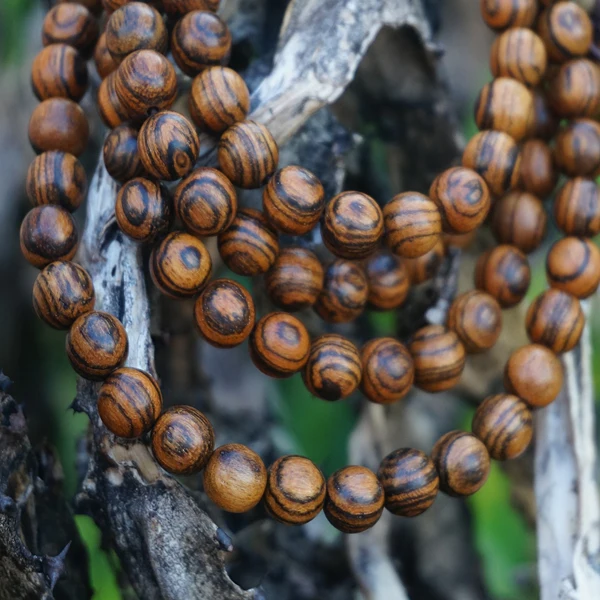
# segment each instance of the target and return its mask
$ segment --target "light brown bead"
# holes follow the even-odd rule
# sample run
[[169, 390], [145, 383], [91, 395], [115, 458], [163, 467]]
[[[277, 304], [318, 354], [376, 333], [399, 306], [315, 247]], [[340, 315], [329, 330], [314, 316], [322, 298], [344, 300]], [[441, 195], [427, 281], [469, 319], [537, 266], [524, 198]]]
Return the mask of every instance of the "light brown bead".
[[98, 23], [87, 8], [80, 4], [70, 3], [61, 3], [50, 9], [43, 21], [42, 30], [42, 42], [44, 46], [57, 43], [67, 44], [82, 52], [83, 56], [90, 56], [96, 43], [99, 33]]
[[116, 85], [117, 73], [115, 71], [108, 74], [106, 78], [102, 80], [98, 88], [97, 101], [99, 115], [106, 126], [110, 128], [114, 128], [122, 124], [129, 119], [129, 114], [117, 96]]
[[531, 27], [534, 23], [538, 13], [538, 7], [537, 0], [480, 0], [480, 8], [483, 19], [488, 26], [493, 29], [499, 31], [515, 27]]
[[173, 17], [179, 17], [189, 12], [200, 10], [216, 12], [218, 9], [220, 4], [220, 0], [161, 0], [166, 14]]
[[94, 61], [98, 74], [102, 80], [117, 69], [118, 64], [108, 50], [106, 42], [106, 34], [105, 32], [100, 35], [94, 51]]
[[529, 136], [533, 138], [539, 138], [543, 140], [548, 141], [552, 139], [558, 129], [559, 124], [559, 120], [550, 107], [546, 92], [543, 88], [539, 87], [532, 90], [534, 105], [530, 131]]
[[545, 199], [555, 188], [558, 178], [558, 172], [555, 166], [552, 150], [544, 141], [537, 139], [532, 139], [524, 142], [521, 148], [520, 176], [519, 188], [528, 192], [541, 199]]
[[140, 160], [137, 141], [138, 137], [138, 131], [132, 127], [124, 124], [117, 127], [108, 134], [105, 140], [103, 148], [103, 159], [107, 172], [117, 181], [123, 183], [144, 174], [144, 170]]
[[78, 101], [83, 97], [88, 85], [88, 74], [86, 62], [79, 52], [72, 47], [65, 44], [52, 44], [42, 49], [32, 62], [32, 75], [31, 79], [33, 90], [39, 101], [54, 97], [60, 97]]
[[575, 178], [566, 182], [557, 192], [554, 204], [554, 217], [558, 228], [566, 234], [584, 237], [593, 237], [600, 232], [600, 192], [597, 185], [593, 180], [581, 178]]
[[406, 299], [410, 289], [410, 280], [408, 271], [403, 261], [388, 251], [383, 249], [370, 256], [366, 262], [365, 267], [368, 289], [368, 296], [367, 301], [370, 307], [377, 310], [392, 310], [402, 305]]
[[436, 275], [445, 258], [445, 248], [441, 238], [436, 245], [424, 255], [414, 259], [403, 259], [403, 263], [406, 268], [410, 280], [413, 285], [417, 285], [433, 279]]
[[563, 173], [571, 177], [577, 176], [595, 178], [600, 175], [600, 125], [597, 121], [590, 119], [579, 119], [571, 122], [560, 131], [556, 139], [555, 151], [556, 163]]
[[575, 59], [562, 65], [550, 79], [548, 90], [548, 98], [550, 105], [555, 113], [562, 118], [589, 117], [596, 118], [600, 109], [600, 70], [597, 64], [587, 59]]
[[86, 7], [92, 14], [96, 15], [100, 14], [103, 8], [101, 0], [57, 0], [57, 4], [70, 2], [74, 2], [82, 5]]

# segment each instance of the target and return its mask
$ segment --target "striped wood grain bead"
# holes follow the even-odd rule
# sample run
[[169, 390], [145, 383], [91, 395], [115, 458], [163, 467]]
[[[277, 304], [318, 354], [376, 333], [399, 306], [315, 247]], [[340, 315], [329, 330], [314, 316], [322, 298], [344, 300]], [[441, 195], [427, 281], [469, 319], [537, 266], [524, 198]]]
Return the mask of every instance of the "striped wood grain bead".
[[125, 438], [136, 438], [148, 432], [153, 426], [160, 415], [162, 408], [162, 396], [159, 385], [153, 377], [147, 373], [138, 369], [125, 367], [118, 369], [109, 375], [100, 388], [98, 395], [97, 405], [100, 418], [108, 430], [115, 435]]
[[78, 50], [86, 57], [90, 56], [98, 38], [99, 28], [96, 20], [87, 8], [81, 4], [69, 3], [60, 3], [55, 6], [46, 14], [42, 26], [42, 42], [44, 46], [57, 43], [67, 44]]
[[362, 374], [360, 354], [355, 345], [348, 339], [336, 334], [324, 334], [314, 339], [311, 345], [310, 354], [303, 373], [303, 380], [310, 393], [324, 400], [334, 401], [348, 397], [357, 389], [360, 383]]
[[265, 507], [270, 516], [280, 522], [291, 525], [302, 525], [314, 519], [322, 510], [326, 494], [326, 482], [321, 470], [310, 460], [300, 456], [290, 455], [278, 458], [269, 468], [264, 500]]
[[113, 71], [107, 75], [107, 77], [101, 81], [98, 88], [97, 101], [99, 115], [106, 126], [110, 128], [114, 128], [126, 122], [129, 118], [129, 114], [119, 98], [116, 91], [117, 72]]
[[600, 124], [592, 119], [578, 119], [571, 122], [559, 132], [555, 144], [555, 151], [556, 163], [563, 173], [571, 177], [577, 176], [595, 178], [600, 175]]
[[485, 483], [489, 474], [490, 466], [490, 456], [484, 444], [476, 437], [469, 433], [461, 431], [451, 431], [440, 438], [433, 447], [432, 458], [439, 476], [441, 490], [451, 496], [470, 496], [479, 490]]
[[559, 119], [550, 107], [545, 88], [538, 87], [532, 90], [534, 106], [532, 116], [531, 128], [529, 134], [533, 138], [538, 138], [547, 141], [551, 140], [554, 136], [559, 126]]
[[600, 233], [600, 191], [597, 184], [593, 180], [581, 178], [575, 178], [566, 182], [559, 190], [556, 195], [554, 205], [554, 219], [559, 229], [566, 234], [583, 237], [593, 237]]
[[211, 257], [203, 243], [198, 238], [186, 233], [175, 231], [166, 236], [160, 243], [153, 248], [150, 260], [150, 273], [154, 283], [163, 294], [175, 298], [183, 298], [190, 297], [196, 294], [208, 283], [212, 268]]
[[410, 448], [400, 448], [387, 455], [381, 462], [378, 472], [378, 477], [383, 487], [385, 494], [385, 508], [394, 515], [406, 517], [415, 517], [425, 512], [434, 502], [439, 490], [439, 478], [432, 460], [424, 452]]
[[128, 340], [126, 332], [120, 321], [112, 315], [104, 312], [92, 311], [81, 316], [73, 323], [66, 337], [66, 352], [73, 368], [81, 377], [94, 381], [103, 380], [125, 362], [128, 352]]
[[37, 316], [50, 326], [56, 329], [68, 329], [77, 318], [93, 309], [95, 302], [95, 292], [91, 278], [87, 271], [75, 263], [64, 261], [59, 261], [48, 264], [38, 275], [33, 286], [33, 306]]
[[42, 49], [34, 59], [31, 71], [32, 88], [37, 98], [43, 100], [54, 97], [60, 97], [78, 101], [82, 98], [88, 88], [88, 72], [85, 60], [77, 50], [65, 44], [52, 44]]
[[144, 170], [140, 160], [138, 149], [138, 131], [129, 125], [123, 124], [112, 130], [106, 137], [103, 148], [103, 156], [104, 164], [109, 175], [118, 182], [123, 183], [144, 174]]
[[101, 0], [57, 0], [57, 4], [70, 2], [74, 2], [80, 4], [84, 6], [94, 15], [98, 15], [102, 12], [103, 8]]
[[521, 157], [519, 179], [519, 188], [532, 194], [541, 199], [545, 199], [555, 188], [558, 178], [558, 171], [555, 166], [553, 153], [551, 148], [544, 141], [537, 139], [531, 139], [524, 142], [521, 147]]
[[402, 260], [387, 250], [382, 249], [374, 253], [367, 259], [365, 267], [368, 289], [367, 301], [370, 308], [383, 311], [392, 310], [402, 305], [406, 299], [410, 289], [410, 280], [407, 268]]
[[117, 69], [118, 64], [108, 50], [106, 42], [106, 32], [103, 32], [100, 36], [96, 44], [93, 57], [96, 69], [101, 79], [105, 78]]
[[518, 27], [531, 27], [534, 23], [538, 13], [538, 4], [537, 0], [480, 0], [480, 8], [483, 19], [488, 26], [496, 31], [500, 31], [511, 28]]
[[164, 10], [168, 16], [176, 18], [180, 17], [189, 12], [199, 10], [216, 12], [220, 4], [220, 0], [162, 0], [162, 3]]
[[551, 247], [546, 257], [546, 272], [549, 285], [553, 288], [567, 292], [580, 299], [585, 299], [594, 293], [600, 283], [600, 251], [596, 244], [585, 238], [565, 237], [555, 242]]
[[570, 118], [583, 117], [596, 118], [600, 110], [600, 68], [596, 63], [586, 59], [575, 59], [562, 65], [553, 75], [550, 79], [548, 89], [548, 100], [554, 112], [561, 118]]
[[417, 258], [411, 259], [402, 259], [404, 265], [407, 271], [411, 284], [416, 285], [426, 282], [434, 278], [443, 262], [445, 257], [445, 247], [441, 238], [436, 245], [425, 254]]
[[333, 473], [327, 480], [327, 494], [324, 507], [324, 513], [331, 524], [339, 530], [345, 533], [360, 533], [374, 526], [382, 514], [385, 498], [383, 488], [376, 475], [368, 468], [361, 466], [347, 466]]

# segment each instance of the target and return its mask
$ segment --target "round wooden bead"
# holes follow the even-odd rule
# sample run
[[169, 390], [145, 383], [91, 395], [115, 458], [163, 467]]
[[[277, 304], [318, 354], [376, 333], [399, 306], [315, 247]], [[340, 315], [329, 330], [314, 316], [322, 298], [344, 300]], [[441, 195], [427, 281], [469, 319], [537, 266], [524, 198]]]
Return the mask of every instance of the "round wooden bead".
[[319, 468], [309, 459], [299, 456], [290, 455], [281, 457], [274, 462], [269, 468], [264, 500], [265, 507], [270, 516], [280, 522], [292, 525], [302, 525], [314, 519], [322, 510], [326, 494], [325, 478]]
[[141, 176], [144, 172], [140, 159], [138, 151], [138, 131], [132, 127], [127, 125], [121, 125], [112, 130], [106, 137], [103, 148], [103, 157], [105, 166], [108, 173], [117, 181], [123, 183], [133, 178]]
[[412, 357], [407, 348], [395, 339], [387, 337], [370, 340], [364, 345], [361, 351], [362, 372], [361, 391], [370, 401], [380, 404], [390, 404], [398, 401], [407, 395], [414, 383], [414, 366]]
[[265, 125], [248, 120], [233, 125], [224, 132], [219, 142], [218, 149], [218, 160], [220, 168], [231, 181], [239, 187], [251, 189], [261, 187], [271, 176], [276, 170], [279, 158], [279, 152], [277, 144]]
[[362, 268], [355, 263], [347, 260], [339, 259], [330, 264], [326, 269], [323, 282], [323, 288], [314, 306], [316, 312], [324, 320], [331, 323], [342, 323], [352, 321], [362, 313], [366, 305], [369, 291], [366, 277]]
[[201, 72], [204, 68], [215, 65], [224, 65], [229, 61], [232, 40], [230, 32], [226, 24], [214, 13], [206, 11], [194, 11], [186, 14], [176, 24], [172, 34], [171, 43], [171, 50], [174, 60], [184, 73], [193, 76]]
[[415, 517], [426, 511], [433, 503], [438, 493], [439, 485], [439, 478], [432, 460], [424, 452], [411, 448], [400, 448], [389, 454], [382, 460], [378, 472], [378, 477], [383, 487], [385, 494], [385, 508], [395, 515], [406, 517]]
[[150, 260], [150, 274], [155, 285], [166, 295], [175, 298], [191, 297], [201, 290], [208, 282], [212, 268], [212, 263], [210, 255], [202, 242], [198, 238], [186, 233], [175, 231], [166, 236], [158, 245], [153, 248]]
[[424, 255], [414, 259], [403, 259], [403, 263], [408, 273], [411, 284], [417, 285], [433, 279], [436, 275], [445, 258], [445, 249], [444, 244], [440, 238], [436, 245]]
[[209, 459], [204, 472], [204, 490], [208, 497], [220, 508], [228, 512], [237, 513], [247, 512], [256, 506], [263, 496], [267, 483], [267, 472], [263, 462], [259, 456], [249, 448], [240, 444], [227, 444], [216, 449]]
[[600, 283], [600, 251], [594, 243], [584, 238], [566, 237], [555, 242], [550, 249], [546, 258], [546, 270], [548, 282], [552, 288], [563, 290], [578, 298], [583, 299], [592, 295]]
[[271, 227], [262, 213], [254, 209], [240, 209], [229, 228], [218, 235], [218, 249], [221, 257], [227, 266], [234, 272], [240, 275], [253, 276], [267, 272], [274, 263], [279, 252], [279, 246], [277, 233]]
[[487, 217], [491, 203], [490, 194], [486, 183], [475, 171], [462, 167], [453, 167], [445, 171], [434, 180], [429, 191], [430, 198], [437, 206], [441, 214], [443, 228], [446, 232], [462, 234], [472, 231], [479, 227]]
[[415, 370], [415, 385], [424, 391], [433, 392], [438, 392], [450, 389], [456, 385], [460, 379], [465, 365], [466, 354], [465, 348], [456, 333], [439, 325], [429, 325], [418, 330], [413, 337], [409, 350], [413, 357]]
[[558, 172], [554, 164], [554, 160], [552, 151], [546, 143], [537, 139], [532, 139], [524, 142], [521, 148], [521, 152], [520, 171], [519, 175], [520, 181], [520, 187], [524, 190], [542, 199], [546, 198], [555, 188], [558, 178]]
[[115, 214], [118, 226], [129, 237], [137, 241], [145, 243], [152, 242], [160, 235], [167, 231], [171, 222], [171, 204], [167, 191], [158, 183], [141, 177], [130, 180], [122, 186], [118, 193], [115, 208]]
[[174, 474], [187, 475], [199, 472], [208, 463], [214, 448], [214, 431], [212, 425], [202, 412], [190, 406], [174, 406], [165, 411], [157, 420], [152, 432], [152, 448], [154, 456], [160, 465], [166, 470]]
[[512, 353], [506, 364], [504, 372], [504, 384], [507, 391], [521, 398], [532, 407], [537, 408], [544, 407], [553, 402], [561, 390], [563, 383], [563, 369], [562, 364], [553, 351], [539, 344], [529, 344], [518, 349]]
[[559, 124], [559, 120], [550, 107], [547, 97], [546, 92], [543, 88], [539, 87], [532, 90], [534, 106], [532, 116], [531, 126], [529, 135], [534, 138], [538, 138], [547, 141], [551, 140], [558, 129]]
[[93, 56], [97, 71], [102, 80], [117, 69], [118, 64], [109, 52], [106, 42], [106, 34], [105, 32], [100, 35], [94, 51], [94, 56]]
[[360, 466], [347, 466], [333, 473], [327, 480], [327, 495], [324, 508], [324, 513], [331, 524], [339, 530], [345, 533], [359, 533], [366, 530], [375, 525], [382, 513], [385, 499], [383, 488], [377, 477], [370, 469]]
[[407, 192], [396, 195], [383, 209], [385, 228], [385, 241], [388, 248], [396, 255], [407, 258], [415, 258], [423, 255], [433, 248], [441, 238], [442, 224], [440, 212], [435, 203], [426, 196], [417, 192]]
[[540, 199], [533, 195], [526, 192], [512, 191], [503, 196], [494, 206], [492, 221], [492, 230], [497, 241], [502, 244], [511, 244], [525, 253], [529, 253], [539, 247], [546, 235], [547, 217], [545, 209]]
[[64, 152], [50, 151], [38, 155], [30, 164], [27, 175], [26, 188], [27, 194], [31, 202], [36, 206], [49, 204], [58, 205], [71, 212], [77, 209], [85, 196], [87, 189], [87, 177], [83, 166], [75, 156]]
[[251, 296], [243, 286], [233, 280], [225, 279], [217, 279], [209, 283], [197, 299], [195, 303], [194, 313], [197, 326], [202, 337], [211, 345], [221, 348], [230, 348], [238, 345], [248, 338], [254, 326], [255, 320], [255, 307]]
[[379, 250], [368, 258], [365, 267], [368, 289], [367, 301], [370, 307], [377, 310], [392, 310], [401, 306], [404, 302], [410, 289], [410, 280], [408, 271], [403, 261], [386, 250]]
[[293, 312], [312, 306], [316, 301], [323, 287], [324, 275], [324, 270], [318, 257], [310, 250], [297, 247], [288, 247], [281, 250], [273, 265], [265, 275], [265, 282], [267, 294], [273, 303], [280, 308], [289, 312]]
[[596, 118], [600, 109], [600, 71], [597, 64], [587, 59], [575, 59], [562, 65], [550, 79], [548, 91], [548, 98], [550, 105], [556, 114], [563, 118], [586, 117]]
[[468, 353], [476, 353], [484, 351], [494, 346], [502, 330], [502, 311], [500, 305], [490, 294], [477, 290], [472, 290], [458, 296], [453, 302], [449, 310], [447, 324], [448, 328], [456, 333], [463, 344]]
[[42, 42], [44, 46], [57, 43], [63, 43], [69, 45], [82, 52], [83, 56], [90, 56], [98, 38], [99, 32], [97, 21], [86, 7], [80, 4], [70, 3], [60, 3], [55, 6], [47, 13], [42, 26]]
[[94, 309], [95, 295], [93, 283], [87, 271], [75, 263], [62, 261], [58, 261], [49, 264], [38, 275], [33, 286], [33, 306], [36, 313], [45, 323], [56, 329], [67, 329], [77, 318]]
[[565, 234], [586, 237], [593, 237], [600, 232], [600, 192], [597, 185], [593, 180], [581, 178], [575, 178], [566, 182], [557, 192], [554, 205], [554, 217], [557, 225]]
[[89, 135], [89, 127], [87, 119], [81, 107], [73, 101], [65, 98], [50, 98], [40, 103], [33, 111], [29, 124], [29, 140], [35, 152], [39, 153], [52, 150], [63, 151], [78, 156], [85, 150]]
[[472, 137], [467, 145], [463, 154], [463, 165], [476, 171], [486, 182], [492, 194], [501, 195], [517, 183], [520, 170], [520, 158], [519, 149], [514, 139], [509, 135], [501, 131], [482, 131]]
[[287, 166], [275, 172], [265, 187], [263, 193], [263, 207], [267, 218], [272, 225], [281, 232], [293, 235], [302, 235], [307, 233], [315, 227], [321, 216], [325, 207], [325, 195], [323, 186], [317, 177], [309, 171], [299, 166]]
[[44, 205], [32, 208], [23, 219], [20, 231], [20, 245], [23, 256], [35, 267], [42, 268], [55, 261], [62, 260], [70, 260], [75, 254], [78, 244], [78, 235], [75, 223], [69, 212], [59, 206], [51, 205]]
[[451, 496], [470, 496], [479, 490], [485, 483], [489, 474], [490, 466], [490, 456], [484, 444], [472, 434], [460, 431], [451, 431], [440, 438], [436, 443], [432, 451], [432, 458], [439, 476], [440, 490]]
[[160, 415], [162, 408], [162, 395], [158, 384], [153, 377], [143, 371], [133, 368], [120, 368], [113, 372], [104, 382], [100, 388], [97, 402], [99, 416], [108, 430], [115, 435], [126, 438], [137, 438], [150, 430]]
[[129, 119], [129, 114], [119, 99], [116, 92], [116, 88], [117, 72], [111, 72], [106, 78], [102, 80], [98, 88], [97, 102], [99, 115], [106, 126], [110, 128], [114, 128], [122, 124]]
[[57, 0], [57, 4], [75, 1], [75, 2], [84, 6], [91, 12], [95, 15], [100, 14], [103, 8], [101, 0]]
[[595, 178], [600, 175], [600, 124], [593, 119], [579, 119], [571, 122], [560, 131], [556, 139], [555, 154], [557, 164], [563, 173], [571, 177], [577, 176]]
[[476, 265], [475, 274], [475, 286], [479, 289], [487, 292], [496, 299], [502, 308], [509, 308], [515, 306], [521, 302], [528, 290], [531, 278], [530, 267], [526, 256], [516, 247], [509, 245], [501, 245], [481, 255]]
[[538, 13], [538, 7], [537, 0], [480, 0], [481, 13], [484, 21], [491, 28], [498, 31], [516, 27], [531, 27], [534, 23]]
[[177, 186], [174, 196], [174, 202], [175, 210], [187, 230], [199, 236], [213, 236], [219, 234], [230, 226], [237, 212], [237, 195], [234, 187], [226, 176], [214, 168], [203, 167], [196, 169]]
[[578, 299], [568, 293], [555, 289], [549, 289], [542, 293], [531, 303], [526, 316], [526, 327], [528, 335], [531, 341], [546, 346], [556, 353], [568, 352], [574, 348], [579, 341], [585, 322], [585, 318]]
[[64, 44], [51, 44], [40, 51], [33, 61], [31, 78], [33, 90], [39, 101], [54, 97], [60, 97], [78, 101], [83, 97], [88, 85], [88, 74], [86, 62], [80, 53], [71, 46]]
[[124, 363], [128, 353], [128, 340], [126, 332], [120, 321], [112, 315], [104, 312], [90, 311], [76, 319], [68, 333], [66, 339], [66, 351], [73, 368], [81, 377], [95, 381], [102, 380]]
[[189, 12], [197, 10], [210, 11], [215, 12], [219, 9], [220, 0], [161, 0], [165, 11], [169, 16], [177, 18]]
[[250, 97], [248, 89], [242, 77], [232, 69], [220, 66], [213, 66], [202, 70], [194, 79], [191, 86], [189, 98], [189, 106], [191, 118], [202, 131], [216, 134], [221, 133], [237, 122], [243, 121], [246, 117], [250, 107]]
[[347, 397], [355, 391], [361, 382], [361, 359], [357, 348], [351, 341], [337, 334], [326, 334], [316, 338], [312, 343], [309, 357], [303, 373], [303, 380], [308, 390], [314, 395], [324, 400], [335, 401]]

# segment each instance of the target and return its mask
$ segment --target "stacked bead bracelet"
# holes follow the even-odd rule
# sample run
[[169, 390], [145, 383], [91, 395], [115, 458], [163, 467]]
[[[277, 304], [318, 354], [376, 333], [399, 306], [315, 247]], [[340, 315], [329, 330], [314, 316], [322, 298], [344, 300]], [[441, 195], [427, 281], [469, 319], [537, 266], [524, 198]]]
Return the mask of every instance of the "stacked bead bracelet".
[[[562, 367], [557, 355], [576, 346], [585, 323], [579, 300], [592, 294], [600, 282], [600, 251], [587, 239], [600, 232], [600, 196], [593, 178], [600, 174], [600, 70], [586, 55], [592, 42], [593, 23], [577, 3], [528, 0], [481, 0], [483, 20], [498, 33], [490, 54], [494, 80], [482, 88], [474, 112], [480, 131], [466, 146], [461, 166], [449, 168], [435, 179], [427, 196], [413, 191], [399, 194], [382, 207], [365, 193], [346, 191], [327, 201], [320, 181], [299, 165], [278, 169], [278, 147], [265, 126], [246, 119], [250, 103], [244, 79], [226, 66], [232, 45], [228, 27], [214, 14], [219, 0], [164, 0], [152, 3], [89, 0], [84, 3], [60, 3], [49, 12], [43, 24], [43, 49], [33, 63], [32, 84], [41, 102], [31, 118], [29, 136], [38, 155], [28, 173], [27, 192], [34, 205], [20, 228], [23, 255], [41, 271], [33, 287], [35, 312], [53, 328], [67, 329], [66, 352], [78, 375], [99, 382], [98, 410], [104, 424], [114, 435], [131, 438], [149, 433], [155, 459], [172, 474], [204, 472], [204, 491], [220, 508], [231, 512], [246, 512], [261, 500], [274, 519], [293, 524], [307, 523], [323, 509], [333, 525], [344, 532], [360, 532], [376, 523], [385, 505], [395, 515], [416, 516], [430, 507], [439, 490], [454, 496], [470, 496], [486, 482], [491, 460], [516, 458], [528, 447], [532, 436], [532, 410], [552, 403], [562, 386]], [[94, 310], [94, 289], [89, 273], [72, 261], [79, 240], [71, 214], [85, 195], [86, 177], [77, 157], [86, 146], [88, 123], [78, 103], [88, 86], [86, 60], [92, 53], [102, 81], [98, 94], [100, 116], [111, 129], [104, 146], [105, 169], [122, 185], [116, 198], [115, 218], [124, 235], [153, 246], [148, 266], [157, 289], [174, 298], [195, 297], [195, 318], [201, 337], [214, 346], [228, 349], [248, 339], [251, 359], [264, 374], [279, 378], [301, 372], [309, 392], [329, 402], [345, 398], [359, 388], [372, 403], [389, 404], [403, 398], [414, 385], [429, 392], [448, 390], [459, 382], [467, 354], [489, 350], [500, 336], [503, 309], [519, 304], [531, 283], [527, 255], [541, 244], [546, 230], [546, 213], [541, 200], [555, 190], [559, 170], [569, 178], [556, 194], [553, 217], [565, 236], [550, 248], [546, 262], [549, 288], [534, 300], [526, 315], [526, 329], [532, 343], [516, 350], [505, 365], [505, 393], [486, 398], [476, 411], [471, 432], [451, 431], [437, 441], [430, 457], [418, 450], [402, 448], [384, 458], [377, 474], [362, 466], [347, 466], [326, 479], [310, 460], [297, 456], [280, 457], [268, 470], [252, 449], [233, 443], [214, 449], [214, 432], [208, 419], [193, 407], [177, 406], [162, 412], [161, 388], [149, 374], [125, 366], [128, 336], [117, 317]], [[445, 326], [431, 325], [418, 330], [407, 347], [393, 338], [371, 339], [360, 351], [349, 339], [331, 333], [312, 339], [294, 312], [311, 306], [328, 323], [352, 322], [367, 306], [384, 311], [401, 306], [411, 285], [430, 278], [444, 253], [444, 238], [461, 244], [489, 217], [498, 246], [479, 257], [474, 289], [454, 299]], [[252, 297], [242, 285], [230, 279], [211, 280], [211, 258], [201, 238], [217, 235], [219, 255], [232, 272], [247, 276], [264, 275], [266, 292], [280, 310], [256, 320]], [[323, 242], [336, 258], [325, 268], [311, 249], [279, 246], [278, 233], [304, 236], [320, 223]], [[195, 168], [200, 146], [197, 130], [219, 137], [218, 168]], [[177, 96], [177, 76], [167, 51], [181, 71], [192, 78], [188, 118], [169, 110]], [[263, 211], [237, 207], [236, 188], [263, 187]], [[103, 9], [110, 15], [101, 36], [95, 16]], [[162, 182], [180, 180], [172, 196]], [[175, 215], [183, 228], [169, 231]], [[558, 118], [569, 120], [559, 131]]]

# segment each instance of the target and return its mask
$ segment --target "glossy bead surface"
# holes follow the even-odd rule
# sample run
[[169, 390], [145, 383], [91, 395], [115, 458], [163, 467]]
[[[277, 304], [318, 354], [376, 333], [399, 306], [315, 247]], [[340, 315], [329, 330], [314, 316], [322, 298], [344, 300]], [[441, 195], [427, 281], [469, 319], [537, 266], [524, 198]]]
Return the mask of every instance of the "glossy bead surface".
[[178, 17], [190, 12], [197, 10], [211, 11], [216, 12], [218, 9], [220, 4], [220, 0], [162, 0], [163, 7], [168, 16]]
[[98, 88], [97, 101], [99, 115], [106, 126], [110, 128], [114, 128], [122, 124], [129, 119], [129, 114], [117, 95], [116, 89], [117, 73], [113, 70], [106, 78], [102, 80]]
[[106, 43], [106, 34], [105, 32], [100, 35], [94, 51], [94, 61], [98, 74], [102, 80], [117, 69], [118, 64], [108, 50]]
[[88, 85], [88, 73], [86, 64], [84, 59], [76, 49], [65, 44], [53, 44], [42, 49], [32, 62], [31, 77], [33, 90], [39, 101], [54, 97], [60, 97], [78, 101], [83, 97]]
[[137, 139], [139, 134], [136, 129], [127, 125], [121, 125], [112, 130], [106, 137], [103, 148], [103, 159], [107, 172], [117, 181], [123, 183], [137, 177], [141, 176], [144, 172], [139, 156]]
[[600, 110], [600, 70], [597, 64], [587, 59], [575, 59], [562, 65], [549, 81], [548, 99], [552, 108], [557, 115], [564, 118], [585, 117], [595, 118]]
[[493, 29], [499, 31], [515, 27], [529, 27], [533, 25], [537, 16], [538, 10], [538, 5], [537, 0], [480, 0], [480, 8], [483, 19], [488, 26]]
[[441, 238], [434, 247], [422, 256], [412, 259], [403, 259], [403, 263], [407, 271], [412, 284], [417, 285], [433, 279], [436, 275], [445, 258], [445, 248]]
[[568, 235], [587, 237], [593, 237], [600, 233], [600, 192], [598, 186], [593, 180], [581, 178], [575, 178], [566, 182], [559, 190], [556, 195], [554, 205], [554, 218], [559, 229]]
[[554, 137], [559, 125], [559, 120], [550, 107], [545, 88], [539, 87], [532, 90], [534, 105], [530, 133], [530, 137], [537, 138], [548, 141]]
[[57, 43], [63, 43], [71, 46], [81, 51], [84, 56], [89, 56], [92, 52], [99, 34], [98, 24], [88, 9], [80, 4], [70, 3], [60, 3], [52, 8], [45, 16], [42, 27], [42, 41], [44, 46]]
[[367, 260], [365, 266], [365, 272], [367, 280], [368, 290], [367, 302], [370, 307], [377, 310], [392, 310], [401, 306], [404, 302], [410, 289], [410, 281], [408, 271], [403, 261], [388, 251], [383, 249], [371, 255]]
[[563, 173], [571, 177], [577, 176], [595, 178], [600, 175], [600, 124], [592, 119], [578, 119], [570, 123], [560, 131], [556, 139], [555, 151], [556, 163]]
[[558, 172], [555, 166], [554, 161], [553, 153], [550, 147], [543, 140], [532, 139], [524, 142], [521, 147], [520, 176], [519, 187], [543, 200], [553, 191], [558, 179]]

